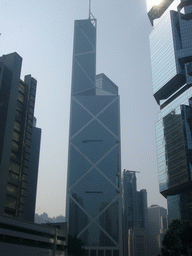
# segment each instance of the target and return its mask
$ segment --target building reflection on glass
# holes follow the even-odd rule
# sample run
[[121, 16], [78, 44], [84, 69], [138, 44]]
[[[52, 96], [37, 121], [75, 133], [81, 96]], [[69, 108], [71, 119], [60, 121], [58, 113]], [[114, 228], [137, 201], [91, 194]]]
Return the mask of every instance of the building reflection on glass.
[[192, 116], [191, 104], [192, 90], [191, 88], [192, 82], [192, 6], [191, 1], [173, 0], [162, 1], [157, 8], [153, 6], [148, 12], [149, 18], [153, 27], [150, 37], [151, 63], [152, 69], [153, 94], [157, 102], [160, 106], [160, 112], [158, 115], [158, 120], [156, 126], [156, 136], [158, 163], [159, 182], [160, 192], [167, 198], [168, 206], [169, 221], [176, 218], [187, 218], [192, 219], [192, 210], [191, 206], [192, 202], [192, 169], [191, 164], [192, 134], [192, 124], [191, 120]]

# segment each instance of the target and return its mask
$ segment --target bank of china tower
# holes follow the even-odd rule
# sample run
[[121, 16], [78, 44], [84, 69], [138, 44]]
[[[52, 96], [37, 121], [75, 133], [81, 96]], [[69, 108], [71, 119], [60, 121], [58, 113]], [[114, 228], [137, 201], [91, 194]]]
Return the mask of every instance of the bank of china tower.
[[74, 33], [73, 64], [72, 69], [71, 101], [69, 143], [67, 198], [67, 217], [69, 224], [69, 234], [78, 237], [83, 241], [87, 256], [121, 256], [121, 217], [120, 162], [120, 112], [118, 88], [106, 75], [102, 74], [96, 75], [96, 20], [90, 18], [85, 20], [75, 20]]

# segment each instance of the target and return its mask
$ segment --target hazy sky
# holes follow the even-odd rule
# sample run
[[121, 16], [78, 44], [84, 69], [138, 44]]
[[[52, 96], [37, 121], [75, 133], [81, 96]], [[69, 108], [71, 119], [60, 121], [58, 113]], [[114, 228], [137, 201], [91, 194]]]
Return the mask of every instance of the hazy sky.
[[[65, 215], [65, 201], [68, 147], [69, 116], [70, 106], [70, 95], [72, 60], [74, 19], [88, 19], [89, 0], [16, 0], [0, 0], [0, 55], [16, 52], [23, 58], [21, 80], [25, 75], [30, 74], [37, 79], [37, 90], [35, 112], [38, 127], [42, 129], [41, 149], [40, 158], [36, 212], [40, 213], [47, 212], [50, 216]], [[138, 171], [137, 178], [138, 190], [147, 188], [148, 196], [148, 205], [157, 204], [166, 207], [166, 200], [159, 194], [157, 170], [155, 136], [155, 125], [159, 108], [152, 95], [152, 89], [149, 46], [148, 37], [152, 28], [147, 16], [145, 0], [92, 0], [92, 13], [97, 19], [97, 73], [105, 73], [119, 88], [121, 104], [121, 133], [122, 155], [122, 170], [126, 169]]]

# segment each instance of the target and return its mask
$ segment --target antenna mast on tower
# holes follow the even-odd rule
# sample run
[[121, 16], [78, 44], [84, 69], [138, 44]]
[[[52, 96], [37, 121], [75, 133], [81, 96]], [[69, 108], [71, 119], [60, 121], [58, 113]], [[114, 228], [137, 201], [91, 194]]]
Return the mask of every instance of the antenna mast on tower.
[[91, 17], [91, 0], [89, 0], [89, 20]]
[[92, 22], [94, 26], [95, 25], [96, 27], [96, 20], [92, 13], [91, 12], [91, 0], [89, 0], [89, 18]]

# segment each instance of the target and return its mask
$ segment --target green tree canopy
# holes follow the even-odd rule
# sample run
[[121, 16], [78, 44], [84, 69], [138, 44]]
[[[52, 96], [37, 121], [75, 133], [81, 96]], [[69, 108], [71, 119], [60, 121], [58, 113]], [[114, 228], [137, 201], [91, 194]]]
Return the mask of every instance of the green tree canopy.
[[162, 254], [162, 256], [192, 256], [192, 222], [187, 220], [173, 220], [169, 226], [168, 230], [167, 231], [164, 236], [162, 243], [163, 247], [161, 250]]

